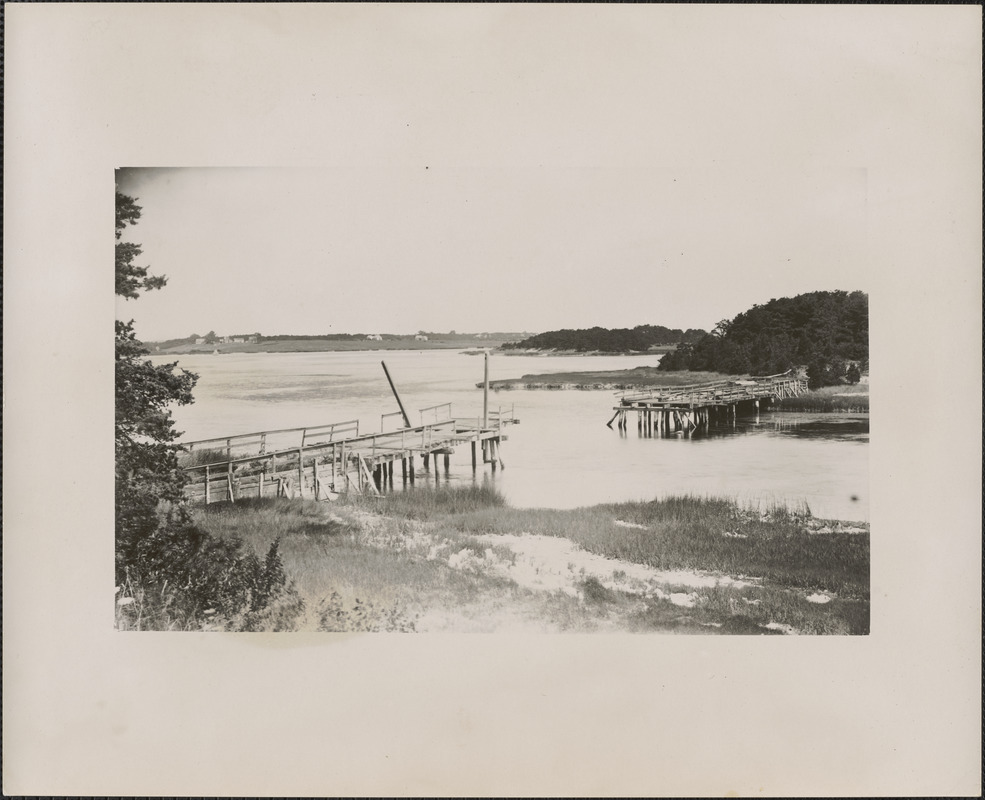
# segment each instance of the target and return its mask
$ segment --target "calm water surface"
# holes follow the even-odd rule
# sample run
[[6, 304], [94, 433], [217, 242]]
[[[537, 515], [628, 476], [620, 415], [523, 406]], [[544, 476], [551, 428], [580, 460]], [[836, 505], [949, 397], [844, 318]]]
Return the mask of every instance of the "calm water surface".
[[[640, 438], [632, 416], [626, 434], [605, 426], [617, 398], [609, 391], [505, 390], [489, 394], [489, 409], [512, 407], [522, 424], [511, 426], [500, 453], [507, 468], [492, 474], [487, 464], [477, 480], [493, 480], [513, 506], [571, 508], [605, 502], [651, 499], [672, 494], [728, 496], [764, 507], [777, 502], [795, 505], [806, 502], [816, 517], [868, 521], [868, 415], [767, 413], [719, 426], [694, 437]], [[400, 417], [380, 417], [399, 410], [380, 363], [385, 360], [413, 424], [423, 421], [418, 409], [449, 402], [454, 417], [479, 416], [482, 412], [483, 358], [455, 350], [189, 355], [155, 361], [175, 360], [200, 376], [193, 405], [173, 410], [184, 441], [274, 429], [317, 425], [359, 419], [361, 433], [395, 429]], [[494, 355], [490, 359], [490, 380], [517, 378], [529, 373], [618, 369], [657, 365], [660, 356], [567, 357]], [[463, 446], [451, 459], [451, 473], [436, 476], [437, 482], [466, 483], [473, 481], [469, 446]]]

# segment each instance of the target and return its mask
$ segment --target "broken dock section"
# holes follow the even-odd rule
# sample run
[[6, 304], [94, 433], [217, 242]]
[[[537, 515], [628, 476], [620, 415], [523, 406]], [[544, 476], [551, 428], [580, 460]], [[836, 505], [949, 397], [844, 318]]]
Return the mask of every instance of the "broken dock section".
[[758, 413], [761, 403], [769, 403], [782, 398], [801, 395], [807, 388], [807, 380], [785, 374], [740, 380], [654, 388], [645, 392], [623, 393], [613, 416], [606, 424], [612, 429], [614, 422], [621, 431], [627, 430], [629, 414], [635, 412], [639, 434], [646, 436], [687, 433], [721, 419], [735, 419], [739, 413]]

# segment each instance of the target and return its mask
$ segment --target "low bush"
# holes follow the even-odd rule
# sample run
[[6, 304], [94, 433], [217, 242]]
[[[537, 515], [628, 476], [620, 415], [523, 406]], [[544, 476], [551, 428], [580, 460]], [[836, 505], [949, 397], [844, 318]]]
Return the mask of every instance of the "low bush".
[[149, 535], [118, 543], [117, 581], [117, 626], [122, 629], [158, 630], [215, 628], [240, 631], [283, 630], [290, 626], [292, 617], [303, 612], [303, 603], [287, 579], [279, 552], [279, 539], [272, 542], [263, 559], [244, 547], [238, 538], [225, 539], [213, 536], [190, 523], [179, 526], [159, 529]]

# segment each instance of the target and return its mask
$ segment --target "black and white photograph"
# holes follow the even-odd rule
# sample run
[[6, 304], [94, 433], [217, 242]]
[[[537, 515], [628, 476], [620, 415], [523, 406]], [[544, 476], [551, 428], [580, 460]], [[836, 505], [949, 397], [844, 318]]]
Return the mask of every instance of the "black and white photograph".
[[330, 3], [23, 3], [4, 6], [4, 794], [59, 796], [973, 796], [981, 793], [981, 620], [982, 18], [980, 6]]
[[768, 164], [755, 168], [602, 168], [574, 162], [568, 167], [324, 169], [119, 169], [116, 178], [116, 371], [116, 623], [123, 630], [498, 632], [654, 632], [720, 634], [865, 634], [869, 633], [868, 415], [869, 364], [864, 222], [866, 178], [863, 170], [823, 171]]

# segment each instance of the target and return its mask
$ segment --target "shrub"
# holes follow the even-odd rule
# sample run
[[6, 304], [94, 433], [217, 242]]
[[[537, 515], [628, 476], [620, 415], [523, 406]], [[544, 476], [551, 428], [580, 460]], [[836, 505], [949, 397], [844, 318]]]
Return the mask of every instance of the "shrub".
[[143, 629], [187, 629], [208, 627], [242, 631], [268, 629], [285, 630], [303, 610], [303, 604], [293, 586], [288, 583], [279, 552], [279, 539], [272, 542], [263, 561], [251, 552], [245, 552], [239, 540], [214, 537], [191, 524], [172, 529], [162, 529], [149, 536], [138, 538], [124, 555], [123, 599], [133, 598], [132, 602], [121, 604], [124, 627]]

